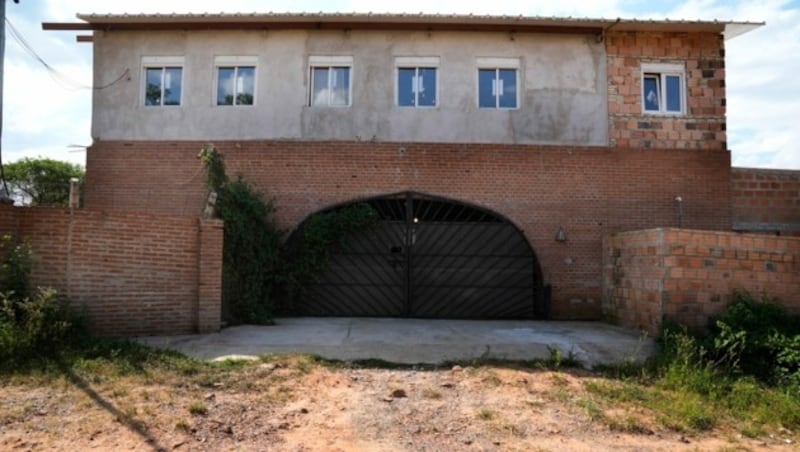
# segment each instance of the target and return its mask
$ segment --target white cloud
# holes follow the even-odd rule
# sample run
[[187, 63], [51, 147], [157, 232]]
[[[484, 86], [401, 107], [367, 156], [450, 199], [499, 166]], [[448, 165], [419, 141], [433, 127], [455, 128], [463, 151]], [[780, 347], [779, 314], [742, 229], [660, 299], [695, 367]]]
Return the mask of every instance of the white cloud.
[[[334, 12], [419, 12], [432, 13], [532, 15], [549, 16], [746, 20], [768, 22], [765, 27], [726, 42], [728, 123], [728, 136], [734, 164], [800, 169], [800, 127], [796, 126], [797, 111], [800, 106], [800, 85], [796, 82], [800, 64], [800, 4], [785, 0], [675, 0], [657, 3], [634, 0], [585, 1], [581, 0], [540, 1], [496, 0], [492, 1], [410, 0], [394, 3], [379, 3], [367, 0], [302, 0], [291, 2], [245, 0], [174, 2], [162, 0], [141, 0], [137, 2], [122, 2], [103, 0], [45, 0], [40, 3], [26, 2], [7, 6], [9, 17], [44, 59], [83, 84], [91, 81], [90, 45], [74, 43], [75, 32], [43, 32], [38, 23], [42, 21], [74, 21], [76, 13], [121, 13], [254, 12], [315, 11]], [[72, 92], [62, 88], [45, 75], [43, 68], [21, 52], [14, 41], [8, 38], [6, 58], [4, 152], [5, 159], [45, 152], [63, 152], [63, 159], [74, 160], [82, 153], [66, 153], [66, 146], [71, 143], [88, 144], [91, 91]], [[30, 86], [36, 89], [20, 90], [17, 86]]]
[[[7, 29], [6, 58], [4, 66], [3, 161], [13, 161], [25, 157], [48, 157], [83, 164], [84, 154], [69, 152], [67, 145], [74, 143], [86, 144], [90, 142], [90, 111], [91, 93], [87, 90], [77, 90], [73, 86], [65, 87], [63, 81], [59, 82], [14, 40], [10, 28]], [[70, 35], [70, 42], [51, 34], [43, 33], [36, 17], [19, 5], [7, 5], [8, 19], [40, 57], [56, 68], [58, 73], [77, 83], [87, 86], [91, 85], [91, 60], [87, 48], [80, 49], [74, 42], [74, 35]]]

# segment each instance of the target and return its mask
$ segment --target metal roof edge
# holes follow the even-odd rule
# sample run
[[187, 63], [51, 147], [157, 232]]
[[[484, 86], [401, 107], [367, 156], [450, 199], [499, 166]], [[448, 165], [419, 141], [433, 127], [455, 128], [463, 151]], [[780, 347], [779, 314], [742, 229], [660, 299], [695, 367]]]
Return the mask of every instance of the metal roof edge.
[[535, 30], [566, 29], [589, 32], [613, 27], [614, 31], [631, 31], [720, 32], [728, 40], [762, 26], [764, 22], [729, 21], [721, 20], [688, 20], [558, 17], [553, 16], [433, 14], [335, 13], [253, 13], [145, 14], [75, 14], [82, 23], [43, 23], [43, 28], [49, 30], [86, 30], [123, 28], [127, 29], [183, 27], [201, 27], [208, 24], [216, 28], [255, 28], [261, 25], [268, 29], [271, 24], [287, 28], [308, 28], [312, 25], [334, 27], [338, 24], [365, 28], [378, 29], [383, 25], [393, 29], [421, 27], [442, 28], [450, 29], [475, 27], [475, 29], [512, 28]]

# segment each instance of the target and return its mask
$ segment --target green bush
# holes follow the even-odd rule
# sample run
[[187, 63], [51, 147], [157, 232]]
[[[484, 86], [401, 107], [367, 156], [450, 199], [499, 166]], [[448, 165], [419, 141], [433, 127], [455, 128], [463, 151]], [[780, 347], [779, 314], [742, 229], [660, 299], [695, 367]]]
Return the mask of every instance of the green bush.
[[0, 368], [11, 369], [36, 359], [53, 356], [85, 335], [86, 329], [81, 317], [72, 308], [66, 298], [62, 297], [53, 289], [37, 289], [34, 293], [30, 294], [31, 248], [26, 242], [15, 244], [10, 236], [4, 236], [0, 241], [2, 261], [0, 265]]
[[777, 301], [765, 295], [757, 297], [746, 291], [737, 291], [732, 303], [712, 324], [706, 336], [698, 337], [690, 335], [686, 329], [670, 325], [665, 327], [661, 338], [663, 368], [677, 372], [689, 369], [705, 369], [714, 375], [753, 377], [768, 385], [800, 384], [800, 317], [789, 315]]
[[756, 297], [747, 292], [737, 292], [731, 305], [714, 323], [708, 334], [702, 337], [693, 336], [684, 328], [666, 327], [662, 335], [658, 385], [665, 389], [697, 394], [714, 404], [722, 405], [731, 410], [744, 413], [760, 422], [770, 423], [779, 422], [786, 426], [800, 426], [800, 319], [789, 315], [777, 301], [766, 296]]
[[0, 237], [0, 276], [0, 293], [5, 293], [9, 297], [20, 299], [27, 297], [30, 290], [29, 277], [32, 263], [31, 258], [32, 253], [30, 245], [27, 241], [16, 242], [11, 235], [6, 234]]
[[70, 305], [69, 301], [60, 296], [52, 289], [40, 289], [33, 295], [20, 300], [11, 298], [6, 294], [0, 295], [0, 360], [5, 365], [13, 366], [36, 358], [52, 356], [76, 341], [82, 338], [85, 333], [85, 328], [81, 318]]
[[764, 295], [757, 297], [747, 291], [740, 291], [735, 294], [733, 303], [717, 320], [711, 330], [710, 336], [713, 340], [714, 359], [725, 364], [730, 371], [750, 375], [770, 384], [800, 383], [800, 317], [790, 316], [777, 300]]

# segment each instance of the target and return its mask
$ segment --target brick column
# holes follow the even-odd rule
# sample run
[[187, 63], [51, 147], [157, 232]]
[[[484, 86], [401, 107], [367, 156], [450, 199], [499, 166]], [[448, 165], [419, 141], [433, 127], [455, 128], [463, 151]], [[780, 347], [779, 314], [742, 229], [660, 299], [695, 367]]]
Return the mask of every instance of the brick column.
[[201, 219], [199, 221], [198, 281], [197, 332], [201, 333], [216, 332], [221, 328], [221, 294], [223, 247], [223, 221], [215, 219]]

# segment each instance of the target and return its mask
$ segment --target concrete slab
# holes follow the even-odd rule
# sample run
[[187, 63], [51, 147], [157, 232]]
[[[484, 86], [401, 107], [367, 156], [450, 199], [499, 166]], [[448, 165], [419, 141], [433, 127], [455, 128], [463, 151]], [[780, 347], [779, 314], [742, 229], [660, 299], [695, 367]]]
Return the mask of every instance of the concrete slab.
[[273, 326], [239, 326], [227, 328], [218, 333], [199, 335], [148, 337], [137, 338], [139, 342], [150, 346], [175, 350], [196, 358], [213, 360], [237, 357], [247, 358], [270, 354], [301, 353], [342, 360], [377, 359], [406, 364], [436, 364], [444, 362], [488, 358], [519, 360], [548, 359], [551, 348], [558, 348], [565, 357], [571, 353], [588, 367], [603, 363], [616, 363], [631, 359], [641, 361], [656, 352], [652, 338], [643, 337], [634, 332], [599, 322], [530, 321], [490, 321], [368, 318], [279, 318]]

